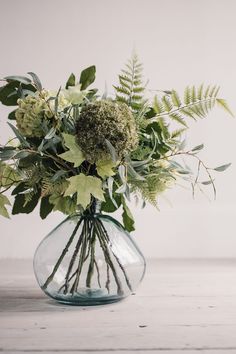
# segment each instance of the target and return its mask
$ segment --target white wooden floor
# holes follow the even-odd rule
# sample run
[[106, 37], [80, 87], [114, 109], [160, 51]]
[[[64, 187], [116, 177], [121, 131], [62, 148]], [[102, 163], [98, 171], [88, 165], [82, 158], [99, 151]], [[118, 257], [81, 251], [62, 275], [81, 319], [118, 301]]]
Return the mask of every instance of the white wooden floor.
[[236, 353], [236, 260], [181, 260], [149, 260], [146, 276], [136, 295], [131, 296], [122, 302], [105, 306], [93, 307], [72, 307], [58, 304], [47, 298], [38, 287], [34, 278], [31, 262], [27, 261], [2, 261], [0, 263], [0, 353], [109, 353], [122, 354], [133, 353], [194, 354], [200, 353], [213, 354]]

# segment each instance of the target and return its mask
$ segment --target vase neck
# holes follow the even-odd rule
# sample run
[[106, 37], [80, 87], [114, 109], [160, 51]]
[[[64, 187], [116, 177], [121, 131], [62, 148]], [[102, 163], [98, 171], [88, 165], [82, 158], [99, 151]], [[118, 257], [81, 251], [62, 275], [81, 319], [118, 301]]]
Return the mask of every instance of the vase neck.
[[87, 216], [88, 215], [92, 215], [97, 214], [101, 212], [101, 201], [97, 200], [98, 199], [93, 198], [91, 204], [84, 210], [83, 214]]

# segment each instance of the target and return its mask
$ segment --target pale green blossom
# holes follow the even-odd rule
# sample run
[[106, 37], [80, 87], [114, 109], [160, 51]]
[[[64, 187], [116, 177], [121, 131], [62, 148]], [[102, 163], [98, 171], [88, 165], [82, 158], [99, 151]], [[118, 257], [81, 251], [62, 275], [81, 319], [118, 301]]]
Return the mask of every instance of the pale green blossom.
[[74, 86], [69, 86], [68, 89], [63, 90], [63, 94], [66, 100], [72, 104], [75, 105], [80, 104], [83, 102], [85, 95], [85, 91], [81, 91], [81, 86], [82, 85], [78, 84]]

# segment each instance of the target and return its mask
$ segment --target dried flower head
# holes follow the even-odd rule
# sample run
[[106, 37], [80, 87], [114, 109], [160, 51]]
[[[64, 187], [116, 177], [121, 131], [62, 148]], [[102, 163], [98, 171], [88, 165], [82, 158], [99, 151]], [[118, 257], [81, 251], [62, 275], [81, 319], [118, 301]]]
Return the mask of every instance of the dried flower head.
[[118, 103], [110, 100], [101, 100], [87, 105], [82, 110], [77, 123], [77, 135], [78, 143], [82, 150], [88, 161], [93, 163], [101, 159], [106, 159], [110, 157], [110, 153], [106, 141], [109, 141], [115, 149], [120, 160], [128, 153], [136, 148], [138, 143], [138, 137], [135, 119], [131, 111], [127, 105], [122, 103]]
[[[45, 135], [45, 131], [44, 126], [48, 128], [52, 126], [53, 118], [55, 118], [55, 99], [48, 100], [50, 97], [54, 99], [57, 94], [58, 93], [51, 91], [44, 90], [33, 95], [29, 95], [23, 99], [19, 99], [17, 102], [19, 106], [15, 113], [17, 127], [22, 134], [27, 137], [36, 137], [40, 138]], [[61, 111], [70, 104], [62, 92], [58, 96], [58, 104], [57, 111]]]

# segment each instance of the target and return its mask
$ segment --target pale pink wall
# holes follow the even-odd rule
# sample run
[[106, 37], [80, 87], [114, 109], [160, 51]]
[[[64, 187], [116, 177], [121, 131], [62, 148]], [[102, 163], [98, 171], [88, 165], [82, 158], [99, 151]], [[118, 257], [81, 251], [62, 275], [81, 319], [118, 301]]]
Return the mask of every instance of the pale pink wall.
[[[96, 0], [92, 1], [82, 0], [40, 0], [0, 0], [0, 77], [12, 74], [23, 74], [30, 70], [38, 73], [47, 88], [56, 88], [62, 84], [71, 72], [79, 73], [81, 69], [92, 64], [97, 66], [97, 87], [103, 91], [106, 81], [110, 91], [122, 65], [135, 47], [145, 66], [145, 73], [149, 81], [149, 87], [153, 89], [164, 89], [175, 88], [180, 92], [187, 84], [214, 83], [220, 84], [222, 88], [222, 95], [227, 98], [236, 113], [236, 1], [232, 0]], [[217, 180], [218, 198], [216, 202], [210, 203], [200, 195], [195, 202], [191, 198], [191, 192], [178, 188], [167, 194], [174, 207], [169, 206], [165, 201], [161, 201], [161, 214], [150, 207], [145, 210], [133, 209], [137, 222], [136, 239], [147, 256], [168, 257], [236, 257], [236, 185], [235, 181], [236, 171], [235, 146], [236, 121], [226, 115], [223, 111], [216, 109], [207, 120], [191, 125], [192, 129], [188, 136], [192, 142], [191, 146], [205, 142], [206, 148], [202, 156], [211, 167], [231, 161], [235, 164], [224, 174], [219, 174]], [[0, 218], [1, 241], [0, 257], [31, 257], [37, 245], [43, 236], [63, 218], [59, 213], [42, 222], [36, 212], [29, 216], [14, 216], [11, 221]], [[0, 106], [0, 140], [5, 141], [10, 132], [6, 126], [6, 109]]]

